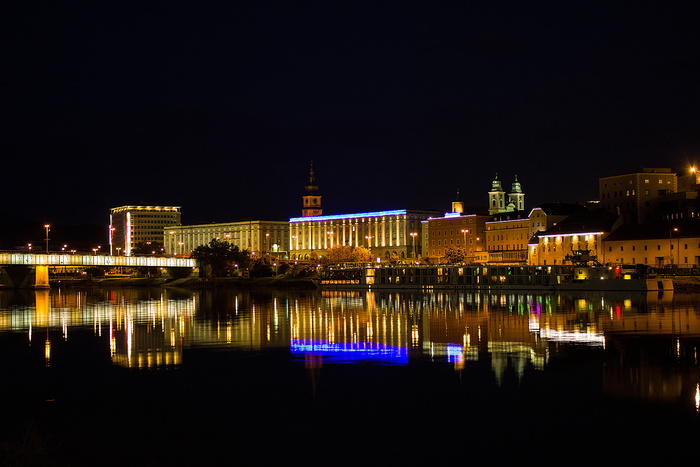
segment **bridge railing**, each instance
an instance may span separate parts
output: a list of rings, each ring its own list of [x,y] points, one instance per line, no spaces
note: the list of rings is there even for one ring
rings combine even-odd
[[[0,265],[25,265],[30,266],[37,265],[60,266],[91,266],[114,267],[122,266],[127,267],[181,267],[192,268],[196,267],[196,260],[189,258],[167,257],[133,256],[82,255],[70,254],[52,254],[0,253]]]

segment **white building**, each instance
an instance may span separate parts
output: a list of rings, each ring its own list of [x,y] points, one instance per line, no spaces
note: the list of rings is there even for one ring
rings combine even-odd
[[[287,258],[287,247],[289,243],[289,223],[285,221],[274,221],[251,220],[236,222],[179,226],[173,226],[165,229],[161,233],[165,238],[165,248],[167,254],[179,256],[188,256],[197,246],[209,244],[213,239],[227,242],[237,246],[242,250],[246,250],[256,254],[272,254],[283,258]]]
[[[175,226],[181,224],[181,208],[177,206],[141,206],[128,205],[110,209],[109,243],[110,254],[130,256],[133,246],[138,243],[157,242],[163,244],[164,240],[163,232],[166,227]]]

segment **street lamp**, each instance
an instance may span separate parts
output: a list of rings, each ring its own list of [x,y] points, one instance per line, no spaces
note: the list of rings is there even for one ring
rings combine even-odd
[[[369,235],[365,236],[365,237],[368,243],[368,249],[371,249],[371,239],[374,237],[370,235]]]
[[[467,243],[466,239],[467,237],[467,233],[469,233],[469,230],[467,229],[461,229],[461,233],[463,234],[464,242],[464,249],[463,258],[466,262],[467,252]]]
[[[326,234],[330,237],[329,240],[330,246],[326,246],[329,248],[332,248],[333,246],[333,236],[334,232],[332,231],[327,231]]]
[[[412,232],[409,234],[412,238],[412,247],[413,257],[415,258],[417,257],[415,247],[415,242],[416,236],[419,234],[416,232]]]
[[[673,265],[674,263],[674,258],[672,244],[672,236],[673,232],[678,232],[678,228],[674,227],[669,230],[669,248],[670,264]]]
[[[49,252],[49,236],[50,226],[49,224],[45,224],[44,226],[46,230],[46,236],[45,240],[46,244],[46,254],[50,253]]]

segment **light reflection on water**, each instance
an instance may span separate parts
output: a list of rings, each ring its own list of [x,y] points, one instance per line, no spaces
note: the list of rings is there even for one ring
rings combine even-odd
[[[605,366],[607,390],[643,397],[672,400],[683,395],[688,387],[694,390],[698,382],[698,339],[700,332],[698,302],[693,296],[593,293],[574,295],[456,292],[443,293],[301,292],[253,292],[120,289],[116,290],[45,290],[1,293],[0,333],[26,333],[28,343],[60,331],[61,340],[70,341],[72,328],[89,329],[108,343],[112,363],[129,368],[176,367],[182,363],[184,350],[203,347],[251,350],[289,349],[294,359],[307,362],[406,365],[413,359],[423,358],[451,364],[457,372],[487,359],[498,381],[511,369],[521,378],[528,367],[543,372],[552,359],[564,355],[573,345],[594,351],[604,349],[617,358],[609,358]],[[46,337],[45,356],[50,365],[52,341]],[[663,365],[670,358],[674,365]]]
[[[192,429],[176,425],[183,415],[212,428],[201,435],[200,443],[214,443],[211,439],[236,427],[238,437],[255,436],[251,426],[264,430],[287,425],[283,439],[298,431],[301,445],[309,432],[328,443],[334,440],[324,428],[328,422],[354,436],[353,418],[366,434],[368,418],[378,427],[389,424],[403,443],[411,426],[428,426],[445,413],[450,414],[453,441],[461,440],[470,421],[498,430],[503,423],[520,424],[540,416],[539,429],[556,430],[556,423],[589,420],[582,432],[607,424],[601,417],[620,407],[617,402],[593,414],[600,396],[672,406],[697,418],[700,399],[698,348],[700,341],[700,300],[697,296],[595,293],[573,295],[528,293],[490,294],[469,292],[421,293],[404,292],[388,293],[352,292],[135,289],[109,290],[0,291],[0,368],[26,375],[11,363],[19,354],[41,353],[36,359],[20,359],[18,365],[39,364],[50,375],[36,379],[45,385],[76,365],[89,364],[89,374],[100,366],[85,354],[104,354],[107,364],[133,377],[121,387],[121,375],[105,384],[129,410],[115,409],[130,431],[143,424],[139,419],[155,406],[164,434],[175,425],[178,435]],[[77,388],[65,383],[59,398],[47,389],[45,400],[77,399],[69,411],[81,406],[84,388],[96,383],[68,372],[66,379],[80,379]],[[93,403],[101,409],[112,400],[104,387],[96,386]],[[156,395],[144,407],[138,401],[151,392]],[[195,415],[208,398],[211,408]],[[642,412],[634,423],[652,418]],[[492,441],[484,428],[482,442]],[[305,421],[306,432],[295,426]],[[92,413],[83,416],[94,424]],[[625,417],[638,411],[636,404]],[[165,378],[154,383],[153,375]]]

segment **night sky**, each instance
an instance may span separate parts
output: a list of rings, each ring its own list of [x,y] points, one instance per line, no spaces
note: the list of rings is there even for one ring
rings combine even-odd
[[[573,202],[596,199],[598,177],[630,172],[641,166],[681,169],[700,156],[700,8],[672,2],[446,2],[244,2],[229,1],[49,2],[19,1],[3,14],[2,161],[3,212],[46,222],[108,224],[109,208],[127,204],[182,205],[184,225],[247,219],[283,220],[298,216],[312,159],[326,214],[409,208],[448,211],[458,189],[466,205],[483,205],[496,172],[507,190],[516,174],[526,194],[526,208],[553,201]]]

